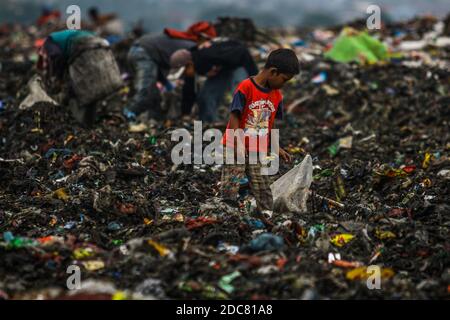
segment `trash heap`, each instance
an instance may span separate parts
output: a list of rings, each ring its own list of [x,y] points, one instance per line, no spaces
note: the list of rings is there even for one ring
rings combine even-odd
[[[238,208],[222,201],[218,196],[221,169],[219,165],[173,165],[171,133],[176,128],[194,129],[193,122],[178,120],[130,125],[121,112],[121,106],[104,107],[94,129],[87,129],[78,124],[64,107],[45,102],[23,109],[17,108],[26,95],[26,85],[31,76],[26,54],[21,60],[22,48],[0,51],[5,58],[0,74],[0,177],[0,297],[7,299],[217,299],[423,299],[448,297],[450,291],[449,194],[450,169],[449,94],[449,47],[437,45],[438,36],[413,50],[397,49],[406,41],[420,41],[437,25],[416,20],[389,26],[374,37],[388,47],[388,58],[372,64],[364,59],[343,63],[325,57],[340,36],[338,29],[279,34],[276,41],[294,46],[302,62],[301,75],[284,90],[286,118],[281,127],[281,144],[292,154],[297,165],[310,153],[314,172],[305,213],[275,212],[269,221],[253,217],[251,196]],[[81,272],[80,290],[68,290],[70,265]],[[368,286],[374,264],[379,267],[380,289]],[[262,61],[270,46],[255,46],[251,50]],[[283,164],[274,180],[290,170],[292,165]],[[242,181],[242,195],[248,193],[248,181]]]

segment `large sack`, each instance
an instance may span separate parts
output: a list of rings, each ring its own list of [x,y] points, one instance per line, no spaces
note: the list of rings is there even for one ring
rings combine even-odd
[[[121,87],[123,83],[119,69],[113,54],[107,42],[101,38],[89,37],[78,41],[74,45],[69,64],[69,75],[72,89],[77,99],[79,106],[85,106],[95,102],[108,96]]]
[[[313,169],[311,156],[308,154],[301,163],[296,166],[281,177],[271,185],[274,203],[274,211],[279,212],[306,212],[307,210],[306,202],[308,198],[310,186],[312,182],[312,175]]]

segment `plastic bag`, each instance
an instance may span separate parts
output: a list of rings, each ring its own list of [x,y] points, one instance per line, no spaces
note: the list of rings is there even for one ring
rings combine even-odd
[[[47,102],[52,104],[57,105],[57,102],[50,97],[43,88],[42,80],[37,74],[29,80],[28,84],[29,94],[22,102],[19,106],[20,110],[31,108],[35,104],[39,102]]]
[[[281,177],[271,185],[274,202],[274,211],[306,212],[307,208],[306,203],[309,193],[309,189],[312,182],[312,174],[313,170],[311,157],[308,153],[300,164],[296,166]]]
[[[332,49],[325,53],[325,57],[329,58],[335,61],[346,63],[351,61],[355,61],[361,63],[363,57],[363,60],[369,63],[375,63],[379,61],[386,60],[388,57],[388,52],[386,47],[383,43],[369,35],[368,33],[364,32],[353,34],[349,34],[348,29],[346,29],[336,41]]]

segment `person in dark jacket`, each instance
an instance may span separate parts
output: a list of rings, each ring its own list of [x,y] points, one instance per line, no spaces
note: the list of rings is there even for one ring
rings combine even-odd
[[[207,42],[200,46],[187,50],[180,50],[174,53],[171,58],[171,65],[174,67],[186,66],[187,70],[194,69],[196,74],[202,75],[208,77],[204,85],[196,96],[196,100],[199,106],[200,120],[207,122],[212,122],[216,121],[217,115],[217,109],[227,91],[234,89],[238,83],[250,76],[256,75],[258,71],[257,67],[247,47],[238,41],[230,40]],[[185,106],[187,100],[193,103],[192,94],[185,86],[183,93],[184,108],[183,112],[186,113],[189,108]]]
[[[197,45],[194,41],[172,38],[165,34],[155,35],[148,34],[143,36],[136,41],[130,49],[128,55],[128,62],[134,75],[134,94],[124,112],[128,117],[132,118],[148,110],[150,118],[161,118],[161,112],[160,107],[161,99],[159,90],[157,87],[157,80],[167,84],[166,78],[170,70],[170,58],[173,53],[180,49],[187,49]]]
[[[165,85],[169,90],[171,86],[166,78],[172,66],[170,64],[170,58],[173,53],[181,49],[189,49],[197,45],[210,40],[217,36],[214,26],[208,22],[202,21],[192,24],[186,31],[181,31],[169,28],[164,29],[164,33],[157,35],[148,34],[141,37],[135,42],[129,51],[128,57],[128,61],[134,75],[134,89],[135,93],[128,105],[124,110],[124,114],[131,119],[144,112],[148,111],[148,116],[152,118],[161,118],[162,114],[160,106],[161,100],[160,92],[156,85],[158,81]],[[190,90],[194,88],[194,83],[192,78],[186,78],[186,84],[182,91]]]

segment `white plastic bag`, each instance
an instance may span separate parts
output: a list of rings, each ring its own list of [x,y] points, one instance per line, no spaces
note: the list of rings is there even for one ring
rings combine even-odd
[[[308,198],[310,186],[312,182],[312,175],[313,169],[311,156],[308,153],[305,157],[303,161],[277,180],[271,186],[274,202],[274,211],[281,212],[285,211],[294,212],[306,212],[307,210],[306,202]]]
[[[47,102],[52,104],[57,105],[57,102],[50,98],[43,88],[42,79],[38,75],[34,75],[29,81],[27,85],[29,89],[29,94],[22,102],[19,106],[20,110],[31,108],[35,104],[39,102]]]

